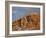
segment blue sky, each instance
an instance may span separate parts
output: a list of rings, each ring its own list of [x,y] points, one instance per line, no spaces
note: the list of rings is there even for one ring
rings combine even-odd
[[[36,12],[39,13],[40,12],[40,8],[36,8],[26,7],[12,7],[12,21],[16,20],[32,12]]]

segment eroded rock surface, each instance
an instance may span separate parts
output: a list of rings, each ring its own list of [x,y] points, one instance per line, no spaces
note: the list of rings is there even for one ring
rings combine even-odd
[[[40,30],[40,15],[36,14],[32,14],[27,16],[26,16],[20,19],[13,22],[12,25],[12,30],[15,31],[27,30]]]

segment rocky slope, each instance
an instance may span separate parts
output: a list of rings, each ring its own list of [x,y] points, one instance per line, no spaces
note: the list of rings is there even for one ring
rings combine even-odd
[[[13,22],[12,23],[12,30],[15,31],[19,31],[30,30],[40,30],[40,15],[39,15],[36,13],[29,15],[22,18]]]

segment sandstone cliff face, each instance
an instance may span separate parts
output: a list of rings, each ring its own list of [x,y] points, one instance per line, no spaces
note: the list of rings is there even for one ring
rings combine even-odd
[[[15,31],[27,30],[40,30],[40,15],[36,14],[32,14],[27,16],[26,16],[20,19],[13,22],[12,25],[12,30]]]

